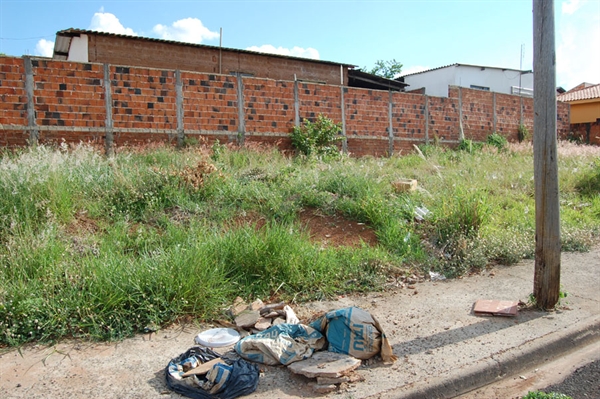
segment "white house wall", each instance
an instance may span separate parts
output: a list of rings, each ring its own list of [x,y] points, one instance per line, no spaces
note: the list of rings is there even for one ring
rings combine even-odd
[[[68,60],[70,61],[83,62],[88,62],[88,35],[83,34],[79,37],[73,37],[70,44]]]
[[[405,77],[404,82],[410,85],[405,89],[408,91],[419,89],[425,87],[427,95],[442,97],[448,97],[448,85],[455,85],[455,67],[449,67],[434,70],[423,73],[407,76]]]
[[[526,92],[533,90],[533,73],[525,73],[521,75],[521,82],[519,82],[519,70],[514,70],[463,65],[451,66],[404,77],[405,83],[409,84],[408,91],[414,90],[425,87],[425,94],[433,96],[448,97],[448,85],[470,88],[472,86],[487,87],[490,91],[508,94],[514,94],[512,87],[518,88],[520,83]]]
[[[528,89],[533,89],[533,74],[526,74],[520,75],[519,71],[506,69],[473,67],[469,66],[456,66],[455,85],[469,88],[473,85],[476,86],[487,87],[490,91],[508,94],[513,94],[510,87],[522,87]],[[521,82],[518,80],[521,75]]]

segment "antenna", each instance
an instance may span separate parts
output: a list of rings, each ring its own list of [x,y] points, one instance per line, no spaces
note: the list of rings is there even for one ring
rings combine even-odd
[[[222,37],[223,31],[221,26],[219,36],[219,74],[222,74]]]
[[[519,73],[519,94],[521,97],[522,93],[522,67],[524,51],[524,44],[521,44],[520,62]]]

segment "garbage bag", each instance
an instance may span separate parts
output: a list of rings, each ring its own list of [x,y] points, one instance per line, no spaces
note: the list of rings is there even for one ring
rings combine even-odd
[[[182,395],[195,399],[232,399],[243,395],[247,395],[255,391],[259,380],[259,369],[257,365],[246,361],[233,352],[229,352],[222,356],[208,348],[198,347],[192,347],[186,352],[171,360],[165,370],[166,378],[166,383],[169,389]],[[196,376],[182,377],[183,369],[193,368],[201,364],[220,357],[225,363],[217,364],[204,376]]]
[[[235,351],[242,357],[251,361],[271,365],[277,365],[281,364],[285,365],[308,358],[312,355],[315,350],[319,350],[323,348],[325,344],[325,339],[322,334],[311,327],[300,324],[291,324],[283,323],[271,327],[259,333],[245,337],[235,345]]]
[[[349,355],[359,359],[368,359],[380,353],[384,363],[392,363],[398,358],[393,354],[391,346],[382,328],[376,318],[366,311],[356,307],[349,307],[328,312],[323,316],[311,323],[310,326],[325,335],[328,342],[328,351],[333,352],[340,353]]]

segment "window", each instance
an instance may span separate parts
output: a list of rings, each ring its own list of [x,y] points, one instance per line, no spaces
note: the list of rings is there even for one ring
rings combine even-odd
[[[490,89],[491,88],[482,86],[474,85],[470,85],[470,88],[480,90],[486,91],[490,91]]]

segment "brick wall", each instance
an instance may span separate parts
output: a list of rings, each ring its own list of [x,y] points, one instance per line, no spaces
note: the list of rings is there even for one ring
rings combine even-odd
[[[168,42],[140,38],[88,33],[88,62],[148,67],[174,70],[178,69],[191,71],[220,73],[228,75],[232,72],[239,72],[276,80],[284,80],[293,81],[295,76],[300,79],[324,82],[330,84],[340,84],[340,64],[317,62],[306,59],[297,59],[286,57],[281,57],[234,50],[223,48],[220,52],[218,47]],[[347,69],[343,78],[347,83]],[[222,64],[219,70],[219,59]]]
[[[600,145],[600,120],[595,121],[597,122],[592,123],[588,123],[570,124],[570,131],[561,131],[559,137],[562,139],[568,139],[575,140],[582,143]]]
[[[348,138],[348,151],[352,154],[358,156],[368,155],[383,156],[389,153],[389,92],[375,90],[352,88],[346,88],[344,97],[345,103],[346,134]]]
[[[0,123],[2,126],[2,130],[0,134],[0,146],[8,147],[25,145],[29,136],[27,131],[13,128],[27,126],[27,98],[24,79],[25,74],[23,59],[18,58],[0,57]]]
[[[246,130],[250,135],[264,133],[285,132],[290,131],[294,125],[294,83],[287,81],[279,81],[264,79],[256,79],[248,80],[244,79],[244,107]]]
[[[420,94],[398,93],[393,93],[392,100],[393,104],[392,113],[392,126],[394,137],[394,150],[403,152],[412,151],[414,144],[420,144],[426,141],[426,128],[425,124],[426,104],[429,98]]]
[[[237,79],[232,76],[186,72],[181,72],[183,99],[182,103],[183,113],[183,124],[188,136],[207,139],[212,142],[217,139],[221,142],[234,141],[238,130],[238,111],[237,88]]]
[[[436,138],[442,142],[457,142],[459,139],[459,131],[460,131],[458,98],[448,97],[449,98],[428,96],[429,130],[429,139]],[[463,118],[467,115],[463,109]]]
[[[172,70],[57,61],[39,58],[0,57],[0,145],[7,147],[26,145],[28,140],[37,136],[42,143],[63,140],[71,142],[88,141],[104,144],[105,137],[112,137],[116,145],[160,141],[174,144],[184,137],[194,137],[206,143],[244,141],[277,144],[282,149],[290,149],[289,135],[297,121],[313,120],[321,113],[337,122],[345,121],[344,129],[347,137],[347,150],[354,156],[372,155],[380,156],[413,150],[413,145],[439,140],[448,145],[455,145],[460,138],[461,114],[464,137],[483,141],[494,129],[511,140],[516,140],[520,117],[532,131],[533,117],[533,99],[450,86],[448,99],[424,95],[342,87],[335,85],[253,78]],[[562,138],[569,134],[569,104],[558,103],[558,131]]]

